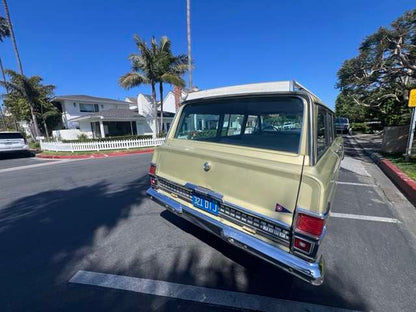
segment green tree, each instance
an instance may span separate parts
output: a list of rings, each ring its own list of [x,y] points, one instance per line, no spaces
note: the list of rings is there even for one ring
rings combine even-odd
[[[54,85],[42,85],[42,78],[38,76],[27,77],[10,70],[5,70],[6,74],[10,77],[9,81],[0,82],[9,92],[4,97],[4,103],[9,111],[17,118],[20,120],[32,121],[32,136],[39,136],[40,132],[39,130],[38,119],[42,120],[42,125],[45,135],[49,138],[49,134],[47,122],[50,117],[60,115],[56,108],[50,103],[50,99],[53,97]]]
[[[128,89],[144,85],[151,85],[153,105],[153,112],[155,124],[153,135],[155,138],[161,129],[162,131],[163,119],[163,83],[168,83],[179,86],[184,86],[184,82],[181,76],[186,70],[187,57],[184,55],[174,56],[171,50],[171,41],[166,37],[162,37],[158,43],[153,36],[149,47],[143,39],[135,34],[134,39],[139,52],[130,55],[129,59],[131,63],[131,71],[119,78],[119,83],[123,88]],[[157,121],[158,107],[156,89],[156,84],[159,84],[161,109],[160,128]]]
[[[362,43],[359,49],[359,55],[344,62],[338,73],[338,81],[337,86],[342,94],[343,100],[348,99],[349,106],[362,106],[369,112],[387,120],[390,113],[401,114],[398,118],[389,119],[391,121],[408,117],[408,109],[404,108],[407,102],[409,90],[416,85],[416,9],[407,12],[392,23],[390,28],[381,27],[373,34],[367,37]]]
[[[10,32],[9,25],[6,19],[5,18],[0,16],[0,42],[3,42],[4,38],[10,37]],[[0,118],[3,124],[3,128],[5,129],[9,128],[8,127],[3,111],[3,106],[0,106]],[[3,82],[7,80],[6,79],[3,66],[1,56],[0,59],[0,68],[2,75]]]
[[[154,116],[154,126],[153,137],[155,138],[158,133],[157,112],[156,85],[158,81],[157,64],[157,57],[153,50],[147,46],[146,42],[141,38],[135,34],[134,40],[139,51],[139,53],[134,53],[129,56],[129,59],[131,63],[131,71],[119,78],[119,83],[123,88],[128,89],[140,86],[144,84],[151,85]]]
[[[176,56],[172,53],[171,46],[171,42],[166,36],[162,36],[158,44],[155,39],[156,38],[152,38],[151,44],[153,53],[156,55],[157,63],[157,78],[159,85],[160,107],[161,116],[160,119],[160,131],[163,131],[163,106],[164,94],[163,83],[166,83],[183,88],[185,86],[185,82],[182,76],[188,69],[188,58],[186,55],[182,54]]]
[[[5,11],[5,15],[8,23],[8,27],[10,32],[10,35],[14,51],[17,63],[18,63],[19,71],[22,76],[23,74],[23,69],[19,53],[15,36],[13,28],[13,24],[12,24],[9,10],[8,5],[6,0],[2,0],[3,6]]]

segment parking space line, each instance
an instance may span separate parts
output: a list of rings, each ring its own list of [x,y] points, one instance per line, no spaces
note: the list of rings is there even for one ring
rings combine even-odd
[[[363,186],[368,187],[375,187],[378,185],[373,184],[359,183],[351,182],[347,182],[337,181],[336,184],[345,185]]]
[[[332,212],[330,214],[331,217],[339,218],[354,219],[359,220],[374,221],[378,222],[395,223],[400,223],[402,222],[397,219],[393,218],[382,217],[372,216],[363,215],[349,214]]]
[[[343,309],[307,303],[292,301],[239,292],[216,289],[155,280],[124,276],[87,271],[78,271],[69,282],[74,283],[123,290],[146,294],[168,297],[177,299],[186,300],[202,303],[247,310],[266,311],[348,311]]]

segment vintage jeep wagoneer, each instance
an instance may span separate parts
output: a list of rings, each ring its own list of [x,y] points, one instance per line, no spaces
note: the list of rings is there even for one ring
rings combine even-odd
[[[323,283],[324,263],[320,251],[321,243],[325,235],[328,217],[334,195],[339,166],[343,156],[342,139],[336,137],[334,113],[313,94],[295,81],[285,81],[235,86],[194,92],[189,94],[177,114],[164,144],[155,150],[149,172],[151,187],[146,191],[149,196],[173,212],[235,245],[277,266],[298,277],[315,285]]]

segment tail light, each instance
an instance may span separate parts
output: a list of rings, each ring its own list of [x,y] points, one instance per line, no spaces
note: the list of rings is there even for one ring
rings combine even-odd
[[[150,166],[149,170],[148,174],[149,172],[149,175],[153,175],[154,176],[156,172],[156,165],[152,163]]]
[[[315,237],[319,237],[322,233],[325,225],[325,220],[323,219],[304,214],[300,213],[299,213],[297,217],[296,226],[295,230],[300,231],[304,233]]]
[[[312,243],[297,237],[295,237],[294,242],[294,247],[307,253],[310,253],[312,245]]]
[[[148,174],[149,174],[150,182],[151,185],[154,189],[157,185],[157,179],[155,174],[156,172],[156,165],[152,163],[150,166]]]

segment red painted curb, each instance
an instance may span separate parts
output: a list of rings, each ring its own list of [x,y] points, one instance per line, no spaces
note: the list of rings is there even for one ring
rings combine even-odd
[[[99,158],[114,157],[125,156],[134,154],[138,154],[151,153],[155,150],[152,148],[143,150],[135,151],[129,151],[115,152],[111,152],[107,154],[99,154],[77,155],[46,155],[38,154],[35,156],[39,158],[52,159],[85,159],[92,158],[90,159]]]
[[[391,180],[397,184],[402,191],[412,203],[412,204],[416,206],[416,182],[409,177],[404,173],[390,161],[386,159],[381,159],[379,165],[381,168]]]

